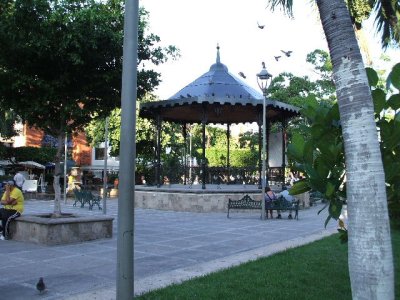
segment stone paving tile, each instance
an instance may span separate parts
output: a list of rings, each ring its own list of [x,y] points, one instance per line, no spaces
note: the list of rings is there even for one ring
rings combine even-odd
[[[140,280],[188,267],[201,263],[206,263],[232,255],[236,255],[250,250],[299,237],[304,237],[324,229],[325,214],[317,215],[318,208],[299,211],[300,221],[283,219],[261,220],[259,213],[232,213],[231,218],[226,218],[226,213],[201,213],[165,211],[150,209],[135,209],[134,256],[134,272],[135,280]],[[0,299],[64,299],[74,296],[77,300],[82,293],[84,299],[88,299],[90,292],[115,290],[117,247],[117,225],[118,199],[107,202],[107,216],[114,217],[112,238],[75,244],[54,246],[45,246],[13,241],[0,241],[0,255],[14,254],[0,264],[0,272],[7,275],[7,279],[0,277],[0,290],[13,292],[1,293]],[[53,201],[26,200],[25,214],[48,213],[53,211]],[[91,212],[87,208],[73,207],[73,201],[69,200],[66,204],[62,203],[62,212],[86,215],[103,215],[103,212],[95,209]],[[44,277],[49,290],[46,294],[40,295],[36,292],[35,285],[40,276]],[[336,226],[332,221],[328,227]]]
[[[153,275],[158,273],[162,270],[172,270],[184,267],[195,263],[195,260],[191,259],[186,259],[178,258],[167,256],[158,256],[155,255],[146,257],[143,258],[135,259],[134,268],[134,275],[137,277],[145,277]]]
[[[41,248],[39,249],[31,250],[18,252],[13,254],[16,258],[21,258],[21,259],[39,262],[46,262],[47,260],[56,259],[63,256],[64,252],[60,250],[55,249],[51,249],[51,251],[48,251],[50,250],[45,248]]]

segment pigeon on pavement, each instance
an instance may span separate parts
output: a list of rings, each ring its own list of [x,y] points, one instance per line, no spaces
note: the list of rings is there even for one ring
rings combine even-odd
[[[45,284],[42,277],[41,276],[37,284],[36,283],[36,287],[40,294],[42,294],[45,290],[46,289]]]

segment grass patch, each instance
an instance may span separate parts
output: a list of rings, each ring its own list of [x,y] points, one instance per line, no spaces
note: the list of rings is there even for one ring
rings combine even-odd
[[[342,300],[351,299],[351,292],[348,268],[347,249],[347,244],[340,244],[338,234],[331,236],[304,246],[289,250],[264,258],[191,280],[146,293],[134,299],[244,299],[272,299],[276,300],[283,299],[308,299],[338,299]],[[395,278],[399,278],[400,274],[400,230],[392,230],[392,240],[395,263]],[[400,299],[400,281],[396,280],[396,299]]]

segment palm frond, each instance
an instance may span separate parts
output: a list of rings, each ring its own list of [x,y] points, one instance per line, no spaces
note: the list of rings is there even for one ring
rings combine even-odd
[[[268,2],[267,9],[268,7],[272,10],[270,11],[275,11],[276,8],[280,8],[286,14],[290,17],[292,18],[293,16],[293,0],[269,0]]]
[[[375,23],[376,23],[377,30],[381,35],[381,41],[383,48],[387,48],[393,41],[399,44],[400,40],[400,26],[399,22],[400,10],[400,2],[396,0],[382,0],[378,1],[375,1],[375,5],[374,9],[376,13]]]

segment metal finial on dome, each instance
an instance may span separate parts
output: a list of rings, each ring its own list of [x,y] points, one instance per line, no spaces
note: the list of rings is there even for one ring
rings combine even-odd
[[[217,64],[220,63],[220,53],[219,48],[220,50],[219,43],[217,43],[217,55],[216,62]]]

